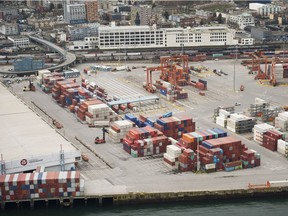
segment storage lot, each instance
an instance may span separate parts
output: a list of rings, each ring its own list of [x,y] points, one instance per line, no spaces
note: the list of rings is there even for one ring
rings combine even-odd
[[[287,170],[288,166],[287,160],[278,154],[272,152],[245,138],[251,135],[241,136],[233,134],[236,138],[240,138],[248,147],[254,149],[261,154],[261,166],[253,169],[235,171],[231,173],[221,172],[203,175],[190,173],[174,174],[167,170],[160,157],[133,158],[124,151],[121,144],[113,144],[109,143],[98,145],[94,145],[94,138],[102,133],[99,129],[91,128],[78,122],[74,116],[56,104],[52,99],[51,95],[46,95],[38,89],[34,92],[22,92],[23,83],[12,84],[13,89],[26,102],[32,101],[64,125],[61,132],[76,144],[82,151],[87,153],[89,157],[89,162],[81,162],[79,166],[85,179],[92,181],[87,187],[90,193],[99,193],[104,190],[100,187],[105,187],[105,193],[138,192],[189,190],[204,190],[247,188],[248,183],[261,184],[269,180],[280,180],[288,178]],[[189,99],[173,104],[162,99],[160,101],[160,108],[152,104],[148,105],[151,109],[145,108],[139,113],[147,113],[153,116],[158,116],[168,111],[178,112],[185,111],[193,117],[197,128],[206,129],[217,127],[212,121],[213,111],[217,106],[231,106],[237,102],[241,103],[241,107],[236,107],[237,112],[247,109],[256,96],[267,100],[271,103],[285,105],[287,101],[288,87],[268,87],[257,84],[246,68],[240,65],[240,61],[236,61],[236,90],[242,84],[246,85],[244,92],[233,92],[233,78],[234,64],[233,60],[213,61],[201,62],[201,64],[214,69],[222,69],[229,76],[219,76],[211,75],[204,78],[208,81],[208,90],[205,96],[200,96],[197,90],[189,86],[185,87],[189,94]],[[107,89],[109,95],[117,95],[123,98],[133,98],[150,94],[141,87],[146,78],[146,73],[142,67],[128,72],[100,72],[95,76],[89,76],[88,79],[97,83]],[[97,157],[75,140],[75,136],[97,153],[106,163]],[[145,63],[139,63],[139,66],[156,66],[156,64]],[[77,68],[82,70],[90,64],[77,65]],[[127,63],[130,68],[137,63]],[[157,71],[153,77],[160,76]],[[199,65],[199,63],[193,63],[193,65]],[[199,77],[192,77],[193,80]]]

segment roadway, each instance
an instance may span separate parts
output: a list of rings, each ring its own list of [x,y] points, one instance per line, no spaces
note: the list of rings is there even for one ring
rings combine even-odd
[[[58,46],[53,43],[43,39],[33,36],[30,35],[29,37],[30,39],[42,44],[57,52],[62,56],[64,57],[65,61],[60,64],[56,66],[50,67],[44,69],[53,70],[61,68],[66,67],[72,64],[76,61],[76,55],[72,53],[68,52],[62,48]],[[11,73],[18,74],[33,74],[37,72],[39,70],[23,71],[1,71],[0,69],[0,73],[5,74],[13,74]]]

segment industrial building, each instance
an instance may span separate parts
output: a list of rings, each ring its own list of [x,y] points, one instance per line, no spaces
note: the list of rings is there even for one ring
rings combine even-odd
[[[81,159],[81,154],[79,150],[74,147],[65,139],[46,123],[30,109],[26,106],[17,98],[13,95],[4,87],[0,84],[0,100],[6,102],[1,104],[0,111],[0,119],[2,127],[0,133],[0,151],[3,158],[1,162],[1,170],[2,174],[25,172],[34,170],[39,166],[44,166],[46,171],[53,170],[73,170],[75,167],[74,163]],[[62,145],[63,160],[60,160],[60,151]]]
[[[136,48],[143,47],[141,48],[172,47],[199,46],[233,45],[238,44],[238,40],[234,39],[233,31],[229,29],[225,26],[216,26],[189,28],[158,28],[154,25],[155,26],[115,26],[112,22],[111,26],[101,26],[98,28],[99,46],[100,49],[115,49]]]
[[[38,59],[28,58],[24,58],[22,59],[17,59],[13,62],[14,70],[15,71],[25,71],[38,70],[44,68],[45,64],[45,63],[44,59]]]

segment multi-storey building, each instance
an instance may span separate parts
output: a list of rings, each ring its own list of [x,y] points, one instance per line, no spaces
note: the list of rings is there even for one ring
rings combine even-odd
[[[282,7],[277,5],[271,4],[252,3],[249,4],[249,9],[257,11],[257,13],[261,15],[262,16],[266,16],[266,17],[270,15],[271,14],[275,14],[279,13],[282,9]]]
[[[29,45],[30,43],[30,41],[28,37],[22,36],[9,36],[8,39],[13,42],[13,45],[17,47],[24,47]]]
[[[92,36],[96,36],[97,34],[98,29],[98,25],[94,25],[86,24],[83,26],[73,26],[72,28],[68,28],[68,39],[71,41],[82,40],[86,37]]]
[[[88,0],[90,1],[85,1],[86,11],[86,16],[87,22],[95,22],[99,20],[98,13],[98,1],[96,0]]]
[[[0,32],[5,35],[9,36],[10,35],[17,35],[19,34],[18,25],[15,23],[5,23],[1,24],[0,22]]]
[[[240,29],[244,29],[247,26],[255,26],[255,22],[254,18],[251,14],[245,13],[241,13],[243,14],[236,15],[232,15],[228,16],[229,18],[228,17],[229,22],[238,24],[238,25]]]
[[[64,7],[64,18],[66,22],[72,24],[76,24],[85,23],[86,21],[86,11],[85,4],[66,4]]]
[[[229,45],[234,45],[238,44],[238,40],[234,38],[233,31],[229,29],[225,26],[208,27],[186,28],[156,28],[156,26],[116,26],[113,25],[109,26],[102,26],[98,28],[98,43],[99,49],[143,48],[177,47],[194,46],[206,46]]]
[[[139,14],[140,24],[141,25],[148,25],[150,24],[149,21],[151,19],[152,13],[152,7],[148,5],[141,5],[137,6],[132,6],[131,9],[131,24],[135,25],[135,20],[137,17],[137,13]]]

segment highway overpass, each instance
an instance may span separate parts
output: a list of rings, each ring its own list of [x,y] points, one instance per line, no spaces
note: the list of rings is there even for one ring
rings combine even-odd
[[[30,40],[31,40],[41,44],[59,53],[65,60],[60,64],[56,66],[50,67],[45,69],[51,70],[51,71],[56,69],[63,68],[67,67],[74,64],[76,60],[76,55],[67,51],[51,42],[48,41],[35,36],[31,36],[31,35],[29,36]],[[39,70],[34,70],[30,71],[0,71],[0,73],[5,74],[34,74]]]

